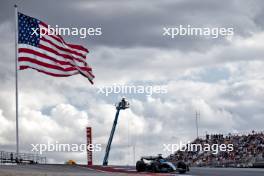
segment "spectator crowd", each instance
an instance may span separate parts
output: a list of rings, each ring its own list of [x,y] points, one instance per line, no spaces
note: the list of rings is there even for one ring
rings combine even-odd
[[[251,167],[255,162],[264,161],[264,133],[262,132],[257,133],[253,130],[250,134],[242,135],[237,134],[235,135],[229,134],[225,136],[222,134],[218,134],[206,135],[204,139],[202,138],[198,138],[191,143],[194,144],[202,144],[200,145],[208,144],[212,145],[213,144],[233,144],[233,151],[220,151],[214,155],[212,151],[204,151],[200,150],[196,151],[178,151],[174,154],[170,155],[168,158],[170,161],[175,162],[182,160],[186,162],[191,166],[197,166],[204,167],[202,166],[221,167]]]

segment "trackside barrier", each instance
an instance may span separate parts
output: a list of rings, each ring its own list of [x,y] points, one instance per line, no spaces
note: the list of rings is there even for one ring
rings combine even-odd
[[[24,153],[18,153],[18,154],[14,152],[10,152],[0,151],[0,164],[12,163],[23,164],[46,164],[46,157],[44,157],[38,154]]]

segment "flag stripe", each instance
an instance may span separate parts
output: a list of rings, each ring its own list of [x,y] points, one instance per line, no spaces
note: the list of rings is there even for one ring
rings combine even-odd
[[[37,56],[42,57],[47,59],[52,60],[57,63],[65,64],[65,66],[68,62],[68,66],[69,65],[76,66],[74,65],[80,66],[84,66],[84,62],[76,62],[72,63],[71,60],[67,60],[64,58],[55,54],[49,52],[43,49],[28,45],[23,44],[19,44],[19,48],[18,50],[19,54],[22,53],[36,54]]]
[[[69,47],[69,46],[64,43],[63,42],[58,36],[54,35],[44,35],[51,38],[49,39],[53,39],[53,41],[57,41],[57,42],[62,44],[63,46],[64,44],[64,47],[78,52],[84,55],[85,55],[89,52],[84,51]]]
[[[44,55],[41,53],[36,52],[31,50],[30,49],[28,53],[27,51],[25,52],[21,52],[19,53],[19,57],[25,57],[34,58],[38,58],[36,59],[41,58],[43,61],[44,62],[48,63],[52,64],[51,63],[55,65],[68,66],[74,66],[68,62],[60,61],[48,56]]]
[[[52,48],[46,46],[42,44],[39,44],[39,48],[40,48],[47,51],[62,57],[66,59],[75,60],[81,62],[83,62],[85,64],[86,62],[78,58],[76,58],[72,56],[65,54],[59,52],[59,51]]]
[[[61,57],[61,55],[67,55],[68,58],[73,58],[70,60],[75,60],[79,62],[86,63],[85,59],[83,59],[83,58],[67,52],[60,50],[47,42],[43,41],[40,41],[39,49],[40,48],[42,47],[40,46],[44,46],[49,48],[54,51],[53,53],[57,55],[58,55],[57,53],[59,53]],[[46,50],[45,48],[44,50]],[[55,51],[56,53],[54,53]]]
[[[30,68],[46,74],[57,77],[66,77],[74,75],[79,74],[78,72],[69,74],[55,73],[48,72],[37,68],[34,68],[34,66],[30,66],[26,65],[28,66],[23,65],[21,67],[20,65],[20,70],[22,70]]]
[[[74,50],[68,49],[70,48],[66,48],[63,46],[64,45],[60,43],[55,40],[51,40],[46,37],[47,36],[42,36],[40,40],[42,42],[46,42],[60,50],[61,50],[70,54],[73,54],[74,57],[80,57],[84,59],[86,58],[86,56]]]
[[[70,71],[75,70],[77,69],[73,66],[58,64],[50,60],[40,57],[39,57],[35,55],[25,53],[21,53],[20,55],[19,53],[19,61],[23,61],[32,62],[39,65],[53,69],[63,70],[66,71]],[[85,67],[79,67],[81,70],[86,71],[91,71],[91,68]]]
[[[29,61],[29,59],[33,59],[29,57],[27,62],[26,59],[27,58],[19,58],[20,62],[19,61],[19,66],[20,70],[26,69],[27,68],[31,68],[35,69],[44,73],[49,73],[51,75],[55,75],[60,76],[60,75],[64,77],[65,76],[69,76],[81,73],[79,71],[75,69],[76,70],[69,70],[67,71],[63,70],[53,69],[49,67],[45,67],[49,65],[47,64],[41,64],[36,61],[32,62],[33,61]],[[84,73],[88,73],[84,75],[89,78],[90,82],[94,77],[89,71],[84,71]],[[23,61],[24,59],[25,61]]]
[[[66,45],[70,47],[75,49],[84,51],[85,52],[89,52],[87,49],[80,45],[69,44],[65,42],[63,38],[59,35],[56,35],[56,37],[58,37],[61,41],[62,42]],[[46,27],[44,28],[48,29],[48,25],[42,22],[40,22],[40,26],[42,27]]]
[[[81,55],[85,56],[89,53],[81,50],[78,50],[74,48],[72,48],[66,45],[62,42],[61,42],[60,38],[59,38],[55,35],[44,35],[43,37],[46,38],[46,39],[51,41],[55,44],[64,48],[66,48],[72,51],[79,53]],[[42,40],[42,36],[41,38]]]
[[[52,69],[51,69],[44,67],[41,66],[37,64],[29,62],[21,62],[19,66],[20,69],[22,70],[26,68],[30,68],[35,69],[39,71],[40,71],[51,74],[52,76],[53,74],[58,76],[58,78],[61,74],[62,77],[69,76],[77,74],[79,74],[79,72],[77,70],[68,72]]]
[[[36,58],[20,57],[19,58],[19,62],[23,63],[27,62],[29,63],[33,63],[41,66],[46,67],[50,69],[54,69],[63,71],[68,72],[66,71],[71,71],[76,70],[76,69],[72,67],[64,68],[60,67],[60,66],[49,64],[46,62],[42,62],[36,59],[37,57]]]
[[[19,57],[22,57],[23,55],[23,53],[36,54],[36,55],[35,59],[36,58],[41,58],[43,56],[44,56],[43,58],[46,59],[44,58],[54,61],[55,63],[59,60],[57,60],[53,58],[57,58],[59,57],[55,55],[54,57],[49,57],[50,53],[51,54],[50,52],[46,52],[45,50],[43,51],[47,53],[47,55],[43,55],[43,54],[41,55],[41,53],[38,53],[34,50],[39,50],[38,48],[36,49],[36,47],[32,46],[29,47],[28,45],[24,46],[28,48],[20,48],[19,49]],[[91,72],[92,69],[89,67],[85,67],[88,69],[83,69],[82,66],[84,66],[84,65],[76,67],[76,63],[72,64],[70,61],[69,64],[74,65],[76,69],[82,72],[83,71],[87,71],[87,73],[82,73],[85,75],[90,78],[94,78],[94,76]],[[25,45],[23,44],[18,44],[21,45]],[[29,48],[33,48],[31,49],[27,49]],[[33,58],[35,57],[33,56],[32,56]],[[39,56],[41,57],[36,57]],[[46,62],[48,61],[43,61]],[[63,58],[62,59],[63,61]]]

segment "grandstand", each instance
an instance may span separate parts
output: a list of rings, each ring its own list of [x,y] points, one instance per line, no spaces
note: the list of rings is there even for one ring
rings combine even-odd
[[[230,152],[226,151],[225,152],[221,151],[214,155],[213,152],[203,151],[178,151],[168,157],[169,161],[175,162],[179,160],[183,160],[191,166],[206,167],[264,167],[264,133],[262,132],[257,133],[253,131],[249,134],[240,134],[242,135],[237,134],[235,135],[229,134],[225,136],[221,134],[206,135],[205,138],[198,138],[191,143],[194,144],[201,144],[202,146],[205,144],[233,144],[234,150]]]
[[[37,154],[22,153],[16,154],[18,153],[10,152],[0,151],[0,164],[13,164],[11,163],[21,164],[25,163],[30,164],[46,164],[46,157],[43,157]]]

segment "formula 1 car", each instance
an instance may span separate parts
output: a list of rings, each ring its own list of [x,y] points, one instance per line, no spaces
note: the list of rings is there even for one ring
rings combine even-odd
[[[166,161],[161,155],[157,155],[159,156],[153,156],[141,157],[141,158],[136,164],[136,170],[139,172],[144,172],[149,171],[147,172],[165,173],[178,172],[181,174],[183,174],[190,170],[189,169],[188,165],[181,161],[178,161],[176,165],[175,165],[171,162]]]

